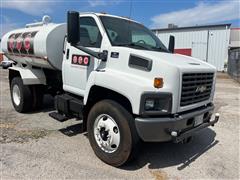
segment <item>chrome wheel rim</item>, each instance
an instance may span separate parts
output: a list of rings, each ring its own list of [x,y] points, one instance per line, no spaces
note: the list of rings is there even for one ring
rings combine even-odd
[[[114,119],[110,116],[106,114],[100,114],[96,119],[94,123],[94,136],[96,141],[98,145],[103,151],[107,153],[111,153],[115,152],[118,148],[120,143],[120,133],[119,128],[117,124]]]
[[[18,85],[15,84],[13,87],[12,94],[13,99],[14,103],[14,104],[18,106],[20,104],[21,98],[20,94],[20,90],[18,86]]]

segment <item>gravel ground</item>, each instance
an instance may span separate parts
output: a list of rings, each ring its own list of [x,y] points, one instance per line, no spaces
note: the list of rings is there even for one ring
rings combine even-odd
[[[15,111],[11,104],[7,74],[7,70],[0,69],[0,128],[1,132],[0,141],[1,152],[0,159],[0,179],[108,179],[203,179],[239,179],[239,134],[240,106],[239,102],[240,94],[240,85],[224,74],[220,74],[217,80],[215,100],[216,109],[221,115],[219,123],[214,127],[203,130],[188,144],[156,143],[145,143],[142,148],[139,157],[136,161],[121,168],[115,168],[107,165],[100,161],[94,154],[87,139],[87,135],[81,133],[81,121],[73,119],[62,123],[50,118],[47,114],[53,110],[53,102],[51,97],[46,96],[43,110],[36,112],[25,114],[20,114]]]

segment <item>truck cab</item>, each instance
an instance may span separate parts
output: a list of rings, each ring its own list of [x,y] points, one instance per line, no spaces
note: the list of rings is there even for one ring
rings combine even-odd
[[[169,48],[165,47],[159,38],[154,35],[152,31],[141,24],[127,18],[99,13],[80,13],[69,11],[66,32],[59,35],[62,40],[62,57],[60,69],[42,67],[38,68],[28,63],[11,58],[17,62],[16,67],[12,67],[9,72],[12,100],[14,106],[17,111],[21,112],[30,108],[31,104],[25,101],[28,97],[32,97],[34,104],[40,104],[43,95],[37,96],[48,89],[54,89],[56,112],[49,115],[56,119],[66,119],[74,117],[83,119],[84,130],[88,132],[89,141],[96,155],[105,162],[114,166],[120,166],[136,155],[141,141],[150,142],[162,142],[166,141],[181,142],[187,140],[197,132],[202,129],[215,124],[218,120],[218,113],[213,121],[211,117],[214,109],[213,101],[216,77],[216,68],[209,64],[195,58],[173,53],[174,47],[174,37],[170,38]],[[31,83],[26,83],[26,70],[30,72]],[[58,85],[52,88],[56,81]],[[16,56],[9,54],[10,58]],[[50,41],[55,42],[54,37]],[[37,81],[40,77],[43,81]]]

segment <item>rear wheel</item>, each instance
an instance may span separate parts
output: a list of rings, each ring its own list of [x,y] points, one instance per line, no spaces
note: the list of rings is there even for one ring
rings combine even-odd
[[[23,85],[23,82],[21,78],[20,77],[16,77],[12,79],[10,86],[11,97],[12,103],[16,111],[21,113],[31,111],[32,101],[32,94],[30,89],[29,86]]]
[[[87,125],[88,135],[90,143],[95,153],[100,159],[106,163],[116,167],[121,166],[134,156],[137,154],[135,150],[139,142],[139,138],[135,129],[133,116],[124,108],[119,104],[111,100],[104,100],[95,104],[89,113]]]

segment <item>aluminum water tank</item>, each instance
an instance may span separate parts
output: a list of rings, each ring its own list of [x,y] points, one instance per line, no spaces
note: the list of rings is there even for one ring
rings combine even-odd
[[[31,64],[31,65],[45,68],[61,70],[62,66],[63,54],[63,48],[64,38],[66,34],[66,24],[52,24],[54,23],[46,24],[43,22],[42,24],[38,24],[34,23],[26,26],[26,28],[14,30],[5,34],[2,38],[1,44],[2,50],[8,58],[14,61],[19,62],[25,64]]]

